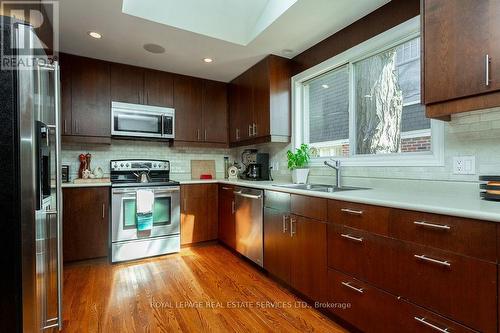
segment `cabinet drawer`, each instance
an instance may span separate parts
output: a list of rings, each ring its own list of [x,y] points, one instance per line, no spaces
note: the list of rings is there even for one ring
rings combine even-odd
[[[401,295],[414,303],[422,306],[483,332],[496,332],[497,284],[497,268],[495,264],[411,243],[395,241],[401,244],[393,247],[394,251],[391,255],[378,260],[392,260],[395,265],[391,273],[398,277],[398,284],[394,284],[395,288],[386,284],[385,288],[394,289],[395,294]]]
[[[492,223],[448,216],[409,211],[399,210],[393,210],[391,214],[389,230],[392,237],[462,254],[494,262],[496,262],[496,225]]]
[[[266,208],[270,208],[285,212],[290,212],[291,206],[291,195],[288,193],[273,191],[267,191],[266,189],[265,193],[265,197],[264,204]]]
[[[331,223],[346,225],[358,229],[365,230],[384,235],[388,235],[388,228],[390,209],[383,207],[362,204],[347,202],[332,200],[328,201],[328,221]]]
[[[327,220],[327,199],[291,194],[291,211],[293,214],[318,220],[325,221]]]
[[[348,275],[329,269],[328,274],[328,308],[333,313],[364,332],[419,332],[430,333],[448,329],[448,332],[474,332],[468,328],[444,318],[434,313],[430,312],[356,279]]]
[[[389,256],[393,251],[392,247],[393,243],[385,241],[387,238],[382,237],[363,231],[336,224],[328,224],[328,267],[350,274],[357,278],[363,279],[377,286],[391,285],[397,282],[397,277],[393,275],[393,271],[397,271],[392,260],[389,260]]]

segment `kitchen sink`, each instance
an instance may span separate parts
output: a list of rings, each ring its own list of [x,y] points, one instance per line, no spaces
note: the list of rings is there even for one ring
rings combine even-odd
[[[337,192],[356,190],[365,190],[369,188],[354,187],[346,186],[339,187],[331,185],[321,184],[284,184],[282,185],[275,185],[273,186],[284,188],[303,190],[332,193]]]

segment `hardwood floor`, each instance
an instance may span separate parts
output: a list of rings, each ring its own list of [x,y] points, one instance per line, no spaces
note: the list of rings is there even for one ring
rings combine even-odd
[[[121,264],[111,265],[103,260],[65,265],[64,272],[63,323],[65,332],[179,332],[347,332],[317,311],[304,305],[301,300],[228,250],[218,245],[209,245],[182,249],[181,253],[162,257]]]

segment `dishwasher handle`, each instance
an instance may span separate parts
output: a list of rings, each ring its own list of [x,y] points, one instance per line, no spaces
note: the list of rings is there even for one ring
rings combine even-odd
[[[243,193],[240,191],[234,191],[236,192],[232,192],[237,196],[240,196],[245,198],[256,199],[261,199],[262,197],[262,195],[254,195]]]

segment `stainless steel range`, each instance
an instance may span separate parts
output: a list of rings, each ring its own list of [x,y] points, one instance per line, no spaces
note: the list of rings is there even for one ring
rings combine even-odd
[[[118,262],[177,252],[180,252],[180,187],[178,182],[170,181],[170,162],[165,160],[111,160],[110,165],[110,173],[112,185],[112,205],[111,216],[112,220],[111,241],[111,254],[112,262]],[[150,218],[149,224],[143,222],[145,218]],[[150,206],[144,211],[144,207]]]

